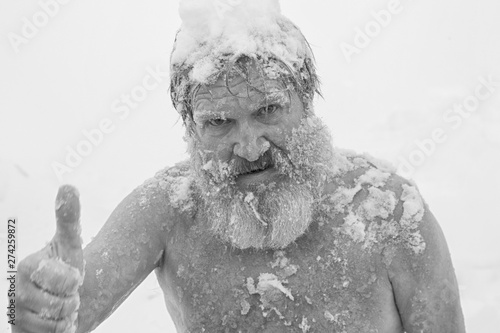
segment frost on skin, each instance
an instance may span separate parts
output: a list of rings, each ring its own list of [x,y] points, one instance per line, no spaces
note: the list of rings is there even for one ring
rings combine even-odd
[[[248,313],[250,310],[250,304],[247,300],[243,299],[240,301],[241,309],[241,314],[244,315],[248,314]]]
[[[363,188],[359,184],[352,188],[340,187],[335,191],[335,193],[329,198],[334,207],[335,211],[339,212],[343,212],[352,202],[356,194]]]
[[[372,221],[377,217],[382,217],[380,218],[386,219],[392,214],[396,206],[396,202],[395,193],[389,190],[383,191],[375,187],[371,187],[368,189],[369,193],[367,197],[362,203],[358,209],[358,214],[364,216],[367,220]]]
[[[366,225],[371,226],[377,217],[385,219],[392,215],[396,205],[396,200],[395,195],[391,190],[383,191],[374,187],[370,187],[368,190],[368,195],[361,203],[355,212],[350,212],[344,219],[343,231],[348,235],[356,242],[364,241],[366,236],[365,229]],[[369,245],[370,241],[364,243],[366,249]],[[370,235],[370,239],[373,239],[374,235]],[[369,230],[373,232],[373,228]]]
[[[400,243],[416,254],[421,254],[425,249],[425,242],[418,229],[425,210],[423,201],[417,189],[413,186],[405,184],[401,184],[402,193],[398,201],[396,192],[400,193],[398,189],[392,187],[397,185],[388,185],[392,176],[391,169],[387,164],[368,156],[361,157],[349,151],[336,149],[337,153],[344,155],[353,164],[352,168],[345,168],[341,175],[346,175],[351,171],[356,173],[363,172],[351,182],[345,183],[339,182],[340,186],[319,206],[328,211],[330,216],[341,216],[343,222],[340,227],[340,231],[351,238],[354,243],[362,243],[363,249],[371,251],[375,250],[374,245],[382,246],[386,262],[389,263],[394,254],[387,245]],[[399,203],[403,211],[399,220],[393,215]]]
[[[338,324],[339,325],[345,326],[345,321],[344,323],[343,317],[348,317],[348,313],[350,313],[346,310],[343,311],[334,315],[329,311],[327,310],[325,310],[324,314],[325,320],[326,318],[329,322]]]
[[[262,316],[267,317],[273,311],[277,314],[280,319],[284,320],[285,316],[281,313],[280,309],[284,304],[286,298],[292,301],[296,300],[291,290],[283,285],[288,283],[287,278],[296,274],[299,268],[297,265],[291,264],[286,256],[284,251],[276,251],[273,256],[274,260],[268,264],[271,268],[276,269],[276,274],[272,273],[260,273],[257,284],[255,284],[255,280],[251,277],[247,277],[245,287],[250,295],[259,295],[260,307],[262,311]],[[246,300],[241,301],[242,310],[242,314],[247,314],[250,306]],[[290,321],[284,321],[285,326],[291,325]],[[307,320],[304,326],[307,327]],[[286,306],[283,308],[286,310]]]
[[[365,225],[361,219],[358,214],[351,212],[344,220],[343,231],[352,238],[354,242],[362,242],[365,238]]]
[[[384,172],[377,168],[371,168],[366,171],[366,173],[361,176],[360,176],[358,180],[359,184],[369,184],[374,186],[375,187],[382,187],[385,185],[391,174],[387,172]]]
[[[424,213],[424,206],[423,201],[418,191],[415,187],[403,184],[403,193],[401,198],[404,202],[403,207],[404,208],[402,217],[401,218],[401,225],[410,229],[415,229],[418,227],[418,223],[422,220]]]
[[[42,289],[57,295],[74,295],[82,284],[84,277],[77,268],[72,267],[59,258],[55,259],[44,259],[40,261],[37,269],[32,272],[30,279]],[[49,278],[47,277],[51,274],[55,274],[59,279]],[[54,281],[58,281],[58,285],[54,285]]]
[[[285,279],[297,273],[297,272],[299,268],[298,266],[290,263],[288,258],[285,256],[285,252],[283,251],[276,251],[274,254],[275,261],[274,261],[270,264],[271,268],[276,268],[278,267],[279,269],[276,274],[281,279]]]
[[[425,250],[426,244],[418,229],[419,225],[422,220],[425,210],[423,201],[416,187],[403,184],[403,192],[401,199],[404,201],[403,206],[403,214],[401,218],[400,223],[403,229],[403,236],[406,241],[405,245],[417,254],[421,253]]]
[[[351,237],[354,242],[363,242],[366,238],[366,227],[368,226],[378,218],[387,219],[392,215],[397,203],[394,192],[382,190],[391,174],[382,171],[372,166],[354,180],[354,185],[339,186],[329,198],[329,204],[334,210],[335,214],[344,214],[344,222],[342,226],[342,231]],[[350,152],[342,151],[347,156],[349,156],[349,160],[359,159],[358,157],[350,156]],[[354,200],[357,195],[364,198],[359,202]],[[373,235],[370,235],[370,243],[374,242]],[[365,247],[368,247],[368,243],[365,243]]]
[[[169,167],[156,173],[154,177],[144,182],[141,190],[142,192],[139,201],[139,205],[145,209],[149,206],[148,198],[152,198],[151,194],[158,190],[165,193],[169,200],[169,204],[173,207],[182,211],[191,211],[194,207],[194,203],[192,197],[192,191],[193,177],[186,165],[178,165],[174,167]]]
[[[299,326],[303,333],[307,333],[311,328],[310,324],[309,326],[308,323],[308,318],[307,318],[303,316],[301,324]]]
[[[258,293],[262,296],[270,290],[274,288],[282,292],[286,296],[293,301],[294,298],[290,290],[284,287],[282,283],[287,283],[286,277],[287,278],[297,273],[298,267],[297,265],[290,264],[289,259],[285,255],[284,251],[275,251],[274,256],[275,260],[270,263],[271,268],[279,268],[276,275],[272,273],[262,273],[258,278],[258,283],[256,289],[254,286],[254,281],[252,277],[247,278],[247,288],[250,294],[254,294]],[[261,299],[264,305],[265,300]]]
[[[387,161],[374,157],[367,153],[360,154],[353,150],[342,148],[335,148],[338,152],[346,157],[358,168],[373,168],[381,172],[392,174],[396,174],[397,169],[394,165]]]
[[[390,176],[390,174],[381,171],[375,168],[370,168],[362,175],[358,178],[354,187],[350,187],[340,186],[331,196],[330,200],[334,206],[336,211],[340,212],[344,211],[353,200],[355,195],[362,190],[362,186],[367,184],[376,187],[383,187]],[[344,170],[349,170],[352,168],[344,168]]]
[[[368,248],[377,243],[383,245],[400,243],[405,247],[409,249],[416,254],[421,254],[425,250],[426,244],[419,230],[420,222],[422,221],[425,210],[423,200],[415,187],[404,184],[402,184],[403,193],[400,198],[402,205],[403,212],[401,217],[397,220],[389,212],[394,210],[397,203],[393,192],[389,190],[385,192],[390,194],[391,199],[385,202],[391,204],[385,212],[390,214],[387,216],[381,216],[379,223],[370,223],[367,228],[364,248]],[[387,245],[384,249],[384,261],[389,265],[394,255],[394,248]]]
[[[286,283],[286,280],[280,281],[276,275],[271,273],[261,273],[258,278],[257,286],[255,287],[253,278],[248,277],[246,286],[250,294],[260,294],[261,308],[263,311],[263,316],[266,317],[273,310],[281,319],[285,319],[276,306],[275,303],[281,303],[283,300],[283,295],[293,301],[294,298],[290,290],[283,286],[283,283]]]
[[[274,293],[275,289],[280,291],[287,297],[293,301],[294,298],[290,290],[284,287],[283,284],[287,281],[280,281],[276,275],[271,273],[261,273],[258,279],[258,283],[256,288],[256,292],[262,296],[261,300],[265,306],[268,301],[273,300],[274,296],[268,296]]]
[[[188,210],[192,208],[193,203],[190,197],[190,187],[193,180],[189,177],[172,177],[169,175],[164,179],[160,181],[160,186],[164,189],[168,189],[171,203],[173,207],[178,208],[182,210]]]

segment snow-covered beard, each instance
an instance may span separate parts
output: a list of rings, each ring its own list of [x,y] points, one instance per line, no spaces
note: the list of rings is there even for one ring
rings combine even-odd
[[[315,205],[331,170],[333,150],[329,132],[317,117],[309,114],[287,139],[283,150],[273,145],[255,162],[238,159],[228,162],[217,161],[212,154],[201,153],[194,138],[188,137],[192,163],[203,202],[203,211],[210,230],[214,235],[240,249],[254,248],[259,249],[280,249],[285,248],[305,233],[312,221]],[[254,185],[241,189],[235,182],[238,175],[270,164],[279,171],[275,181],[265,185]]]

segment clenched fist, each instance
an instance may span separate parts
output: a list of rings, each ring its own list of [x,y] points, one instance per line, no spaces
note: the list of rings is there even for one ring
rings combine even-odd
[[[40,251],[27,257],[18,264],[18,294],[16,298],[17,309],[15,326],[11,326],[14,333],[76,332],[77,313],[80,303],[78,289],[83,282],[84,266],[82,243],[80,235],[80,205],[78,192],[73,186],[65,185],[60,187],[57,195],[55,208],[57,224],[56,234],[50,243]]]

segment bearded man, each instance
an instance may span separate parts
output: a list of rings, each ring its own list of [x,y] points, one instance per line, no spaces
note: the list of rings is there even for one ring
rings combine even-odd
[[[100,232],[82,252],[79,234],[79,202],[76,190],[68,186],[61,187],[56,202],[57,232],[52,242],[44,249],[24,259],[19,267],[19,287],[17,321],[13,332],[90,332],[114,311],[153,269],[164,292],[167,309],[179,332],[451,332],[465,332],[456,278],[443,234],[414,185],[394,174],[394,170],[385,163],[333,147],[328,130],[314,113],[312,100],[319,87],[311,50],[298,28],[282,15],[275,15],[272,22],[253,26],[243,49],[234,43],[242,36],[233,29],[207,35],[200,43],[187,23],[178,34],[173,53],[171,94],[174,105],[184,120],[190,160],[161,171],[129,195],[115,210]]]

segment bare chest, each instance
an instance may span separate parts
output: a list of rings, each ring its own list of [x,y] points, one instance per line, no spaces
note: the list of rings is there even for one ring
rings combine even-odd
[[[171,240],[163,267],[157,272],[160,283],[164,289],[167,306],[180,332],[399,332],[399,317],[395,308],[390,284],[384,274],[385,269],[373,254],[368,255],[346,238],[330,229],[315,227],[286,249],[278,251],[237,250],[229,247],[211,236],[202,227],[192,226],[181,232]]]

